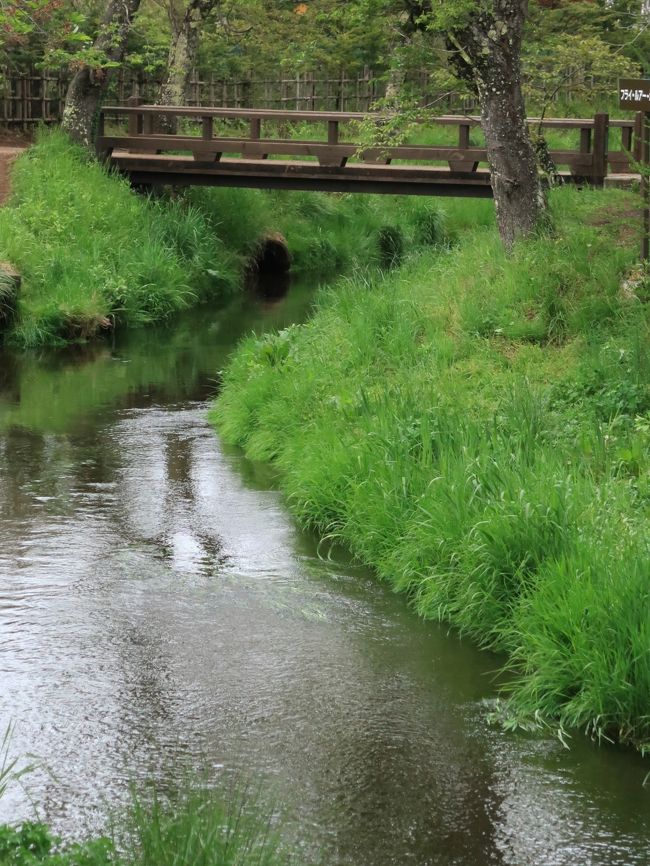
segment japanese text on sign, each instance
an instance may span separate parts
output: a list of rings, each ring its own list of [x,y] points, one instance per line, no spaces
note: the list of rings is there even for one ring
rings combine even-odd
[[[619,93],[620,107],[629,109],[650,111],[650,80],[640,79],[619,80]]]

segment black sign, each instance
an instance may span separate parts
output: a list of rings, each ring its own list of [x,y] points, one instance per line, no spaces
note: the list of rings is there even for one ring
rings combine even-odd
[[[633,110],[650,112],[650,80],[646,79],[621,79],[619,82],[619,92],[620,108]]]

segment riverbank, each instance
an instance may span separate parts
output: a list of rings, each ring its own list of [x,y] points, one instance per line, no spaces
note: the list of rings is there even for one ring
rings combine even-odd
[[[134,193],[123,179],[109,173],[57,131],[41,134],[36,144],[13,165],[11,198],[0,212],[0,261],[9,261],[23,275],[16,316],[4,338],[8,344],[24,348],[88,340],[114,327],[147,325],[168,318],[186,307],[220,301],[240,290],[246,273],[266,236],[285,238],[295,272],[322,278],[357,268],[368,270],[394,265],[411,249],[442,242],[446,234],[438,203],[416,198],[398,202],[394,197],[290,193],[229,189],[194,189],[150,198]],[[489,208],[482,208],[483,219],[488,219]]]
[[[584,730],[593,737],[632,743],[644,751],[650,742],[650,601],[647,591],[649,556],[647,525],[650,496],[650,372],[648,282],[621,288],[621,281],[638,254],[634,198],[624,193],[559,189],[550,198],[557,232],[519,246],[510,260],[504,256],[494,228],[482,226],[466,232],[457,248],[442,256],[423,253],[384,278],[345,281],[324,294],[310,323],[241,344],[228,369],[213,418],[223,437],[257,460],[273,460],[281,470],[281,485],[299,522],[344,545],[410,599],[422,616],[449,622],[484,646],[507,653],[512,676],[501,713],[508,724]]]

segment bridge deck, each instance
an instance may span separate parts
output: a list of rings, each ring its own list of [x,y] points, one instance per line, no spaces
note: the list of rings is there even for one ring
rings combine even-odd
[[[385,165],[349,164],[345,166],[325,166],[308,161],[223,158],[217,162],[178,155],[133,154],[117,151],[112,156],[112,163],[136,185],[176,184],[181,185],[213,185],[275,189],[378,193],[385,194],[491,197],[490,172],[482,169],[472,172],[452,172],[449,168],[407,165]]]

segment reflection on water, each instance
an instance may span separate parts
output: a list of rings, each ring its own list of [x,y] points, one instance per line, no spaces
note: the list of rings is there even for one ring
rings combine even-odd
[[[0,721],[17,723],[14,750],[43,755],[55,775],[38,774],[30,782],[31,795],[59,830],[76,833],[101,827],[109,807],[124,798],[128,778],[156,777],[166,784],[187,766],[211,768],[213,776],[240,773],[258,780],[287,806],[288,829],[311,863],[314,850],[325,848],[325,863],[363,866],[397,864],[599,864],[647,864],[650,792],[641,785],[647,768],[639,757],[579,741],[569,754],[558,741],[507,735],[486,725],[484,699],[493,697],[491,673],[499,661],[414,618],[403,602],[342,556],[319,560],[314,541],[296,530],[271,482],[271,473],[221,445],[206,422],[206,402],[233,341],[253,328],[284,324],[303,315],[309,296],[293,289],[282,303],[239,301],[226,311],[193,313],[169,329],[132,334],[117,342],[54,357],[0,357]],[[16,789],[0,803],[0,821],[32,815],[26,794]]]

